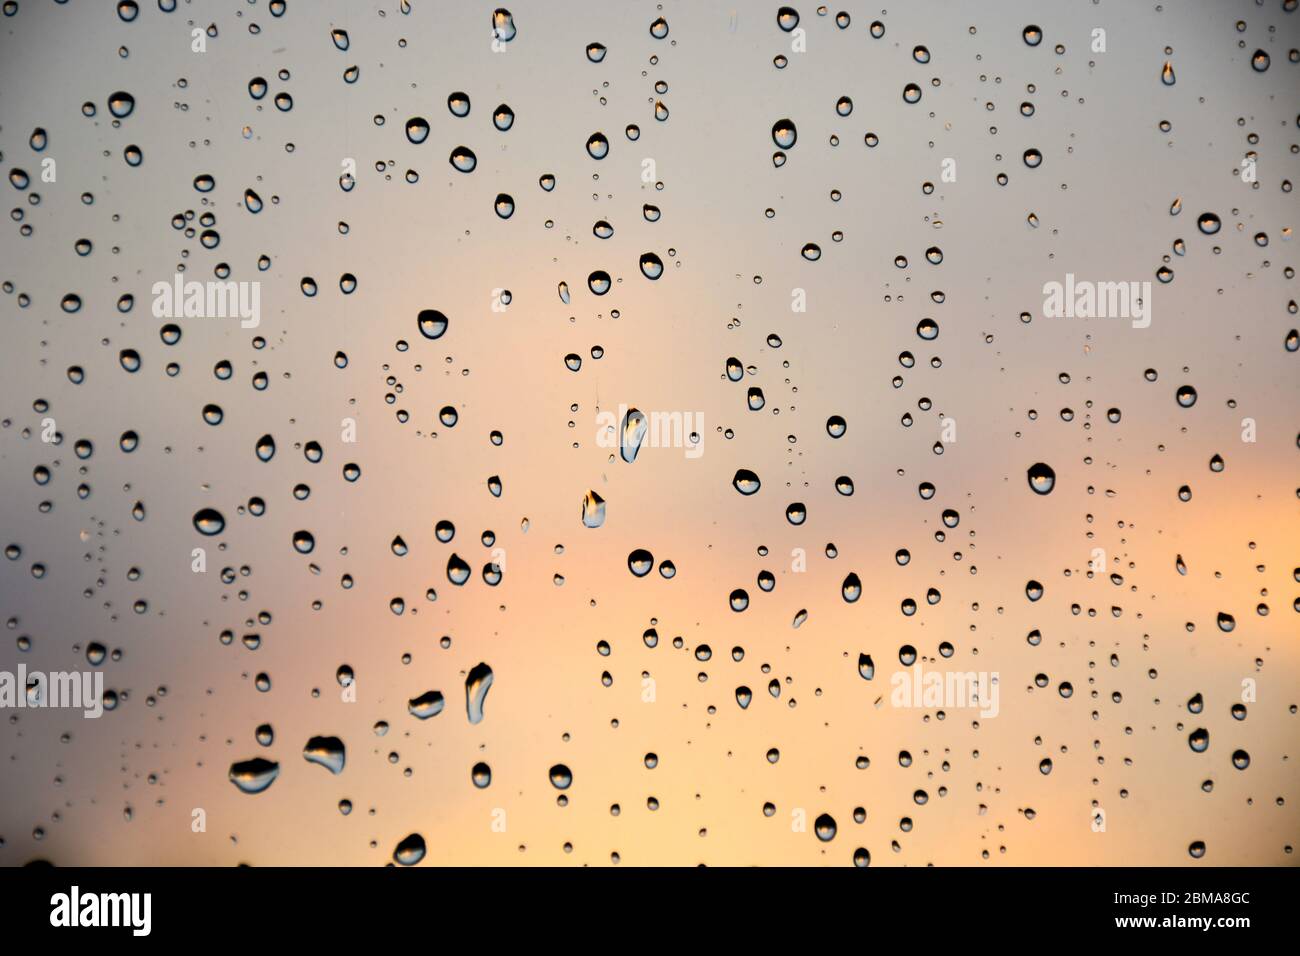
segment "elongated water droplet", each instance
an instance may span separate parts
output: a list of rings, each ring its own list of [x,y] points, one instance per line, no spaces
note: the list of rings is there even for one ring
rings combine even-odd
[[[253,759],[232,764],[229,771],[229,778],[240,791],[247,794],[256,794],[265,791],[278,777],[280,767],[278,763],[260,758]]]
[[[605,521],[606,507],[605,500],[594,490],[588,490],[582,501],[581,518],[582,522],[585,527],[593,529],[601,527]]]
[[[439,714],[444,710],[445,702],[443,694],[438,691],[432,690],[408,701],[408,713],[420,720],[426,720]]]
[[[206,508],[195,513],[193,520],[194,527],[203,535],[212,536],[220,534],[224,530],[225,524],[224,518],[216,509]]]
[[[448,559],[446,571],[448,579],[457,586],[463,586],[469,579],[471,572],[470,566],[454,552]]]
[[[316,736],[309,739],[303,750],[303,756],[307,761],[324,767],[336,775],[343,771],[345,764],[345,750],[343,742],[338,737]]]
[[[626,413],[620,429],[620,456],[626,463],[633,463],[636,459],[648,428],[645,416],[638,409],[630,408]]]
[[[492,15],[492,32],[495,39],[500,42],[504,43],[512,41],[516,35],[516,29],[511,12],[504,8],[497,8]]]
[[[492,685],[494,677],[492,669],[485,663],[481,662],[469,671],[465,684],[467,713],[470,724],[476,724],[482,721],[484,716],[484,705],[487,694]]]

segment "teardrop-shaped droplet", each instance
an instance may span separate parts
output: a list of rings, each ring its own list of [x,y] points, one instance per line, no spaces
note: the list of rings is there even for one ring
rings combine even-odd
[[[629,408],[624,417],[620,431],[620,456],[624,462],[633,463],[636,459],[648,428],[647,421],[644,415],[638,410],[634,408]]]
[[[445,702],[443,694],[438,691],[432,690],[408,701],[408,713],[420,720],[426,720],[439,714],[444,710]]]
[[[395,848],[393,854],[394,861],[403,866],[411,866],[419,863],[426,856],[426,845],[422,836],[417,833],[412,833],[399,842]]]
[[[858,661],[858,668],[860,676],[865,680],[873,680],[875,671],[874,664],[870,654],[860,653]]]
[[[733,478],[733,487],[741,494],[747,496],[755,494],[762,486],[758,475],[747,469],[738,469]]]
[[[448,110],[455,116],[459,118],[463,118],[469,114],[471,107],[470,99],[466,93],[458,91],[450,94],[447,99]]]
[[[417,318],[420,331],[425,338],[432,339],[438,339],[446,332],[448,325],[448,320],[444,314],[437,310],[426,309],[420,311]]]
[[[588,490],[582,501],[581,518],[582,522],[585,527],[593,529],[601,527],[605,521],[606,507],[605,500],[594,490]]]
[[[448,579],[457,586],[463,586],[469,579],[471,572],[470,566],[454,552],[448,559],[446,571]]]
[[[830,814],[823,813],[817,817],[814,824],[814,828],[817,839],[822,842],[828,842],[834,839],[837,833],[837,827],[836,822]]]
[[[193,518],[194,527],[203,535],[212,536],[220,534],[224,530],[225,524],[224,518],[216,509],[206,508],[196,512]]]

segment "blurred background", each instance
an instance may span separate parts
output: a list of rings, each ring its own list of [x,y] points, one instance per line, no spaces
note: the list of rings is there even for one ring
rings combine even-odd
[[[111,709],[94,721],[71,709],[6,709],[0,734],[0,864],[291,865],[1293,865],[1297,835],[1300,543],[1295,255],[1300,22],[1295,2],[901,4],[888,8],[705,2],[493,4],[18,0],[0,15],[0,161],[8,218],[0,232],[0,672],[101,670]],[[153,287],[180,272],[187,281],[257,282],[261,319],[156,316]],[[1044,283],[1147,282],[1151,322],[1044,315]],[[916,670],[997,675],[997,716],[963,705],[896,707],[891,679]],[[628,463],[604,432],[627,409],[682,417],[699,441],[645,442]],[[470,722],[466,681],[491,668],[481,721]],[[1050,494],[1036,494],[1026,476],[1040,462],[1055,472]],[[419,720],[409,702],[436,690],[445,709]],[[437,339],[420,331],[424,309],[447,319]],[[220,513],[220,533],[200,533],[204,508]],[[638,577],[628,557],[643,548],[654,564]],[[738,492],[738,470],[758,476],[757,493]]]

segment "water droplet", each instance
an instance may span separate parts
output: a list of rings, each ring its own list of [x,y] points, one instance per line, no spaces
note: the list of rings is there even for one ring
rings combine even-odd
[[[427,120],[422,117],[416,116],[407,120],[405,128],[405,133],[409,142],[413,144],[419,144],[425,142],[430,132],[430,126]]]
[[[470,724],[480,723],[484,716],[483,708],[487,694],[492,685],[494,677],[492,669],[485,663],[481,662],[470,670],[465,682],[467,713]]]
[[[132,94],[122,91],[112,93],[108,100],[108,108],[112,116],[121,119],[130,116],[135,106],[135,100]]]
[[[395,848],[393,854],[394,861],[403,866],[411,866],[419,863],[426,856],[426,845],[422,836],[417,833],[412,833],[399,842]]]
[[[648,428],[645,416],[638,409],[630,408],[626,413],[620,429],[620,456],[624,462],[633,463],[636,459]]]
[[[315,736],[309,739],[303,750],[303,756],[307,761],[324,767],[336,775],[343,771],[345,763],[345,749],[341,740],[336,737]]]
[[[455,585],[462,586],[468,581],[471,571],[469,565],[454,552],[448,559],[446,571],[448,579]]]
[[[591,157],[598,160],[602,160],[608,155],[609,149],[609,141],[603,133],[599,132],[595,132],[589,136],[586,142],[586,150]]]
[[[797,131],[793,122],[789,118],[780,120],[773,124],[771,133],[774,143],[783,150],[791,149],[797,141]]]
[[[585,527],[593,529],[601,527],[605,521],[606,509],[605,500],[594,490],[587,490],[582,502],[581,517],[582,522]]]
[[[438,691],[432,690],[408,701],[408,713],[420,720],[426,720],[438,715],[443,711],[445,704],[444,696]]]
[[[1047,495],[1053,490],[1056,478],[1054,470],[1048,465],[1040,462],[1033,465],[1029,468],[1027,474],[1029,485],[1034,492],[1040,495]]]
[[[278,763],[259,758],[253,759],[232,764],[229,771],[229,778],[240,791],[247,794],[258,794],[268,789],[278,776],[280,768]]]
[[[202,534],[208,536],[218,535],[224,530],[225,524],[224,518],[216,509],[206,508],[196,512],[193,518],[194,527]]]
[[[447,100],[448,110],[455,116],[461,118],[468,116],[471,108],[471,104],[470,99],[466,93],[459,91],[449,94]]]
[[[431,309],[424,309],[418,315],[418,326],[423,336],[429,339],[438,339],[447,331],[448,321],[445,315],[439,311]]]
[[[837,827],[836,822],[830,814],[824,813],[816,818],[814,825],[815,833],[818,840],[822,842],[829,842],[834,839],[837,833]]]
[[[740,494],[747,496],[755,494],[762,487],[758,475],[748,469],[738,469],[733,478],[733,485]]]
[[[646,549],[636,549],[629,554],[627,563],[630,571],[635,577],[644,577],[652,570],[654,562],[653,555]]]
[[[858,661],[858,670],[861,677],[865,680],[869,681],[873,679],[875,671],[874,664],[871,655],[864,653],[860,653]]]
[[[504,43],[512,41],[516,35],[516,29],[511,12],[504,8],[497,8],[492,15],[492,32],[495,39],[500,42]]]
[[[450,154],[449,161],[454,168],[463,173],[469,174],[475,169],[477,162],[476,156],[472,150],[465,146],[457,146]]]

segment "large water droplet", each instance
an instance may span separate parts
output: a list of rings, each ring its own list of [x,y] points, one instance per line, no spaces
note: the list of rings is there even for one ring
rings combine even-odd
[[[477,162],[476,154],[469,148],[463,145],[455,147],[449,157],[449,161],[454,168],[463,173],[470,173],[475,169]]]
[[[448,320],[444,314],[437,310],[425,309],[418,314],[418,326],[423,336],[429,339],[438,339],[446,332],[448,325]]]
[[[504,43],[512,41],[516,35],[516,29],[511,12],[504,8],[497,8],[492,15],[492,33],[495,40]]]
[[[635,462],[648,428],[647,421],[644,415],[638,409],[630,408],[625,414],[620,431],[620,455],[624,462],[630,463]]]
[[[212,536],[220,534],[224,530],[225,524],[224,518],[217,510],[210,508],[205,508],[195,513],[193,520],[194,527],[203,535]]]
[[[430,124],[422,117],[416,116],[407,120],[405,128],[406,137],[410,143],[415,144],[423,143],[428,137],[430,130]]]
[[[586,143],[586,150],[591,157],[598,160],[604,159],[608,155],[609,149],[609,141],[603,133],[596,132],[590,135]]]
[[[549,779],[553,787],[559,790],[566,790],[571,786],[573,779],[573,775],[568,766],[561,764],[556,764],[551,767],[548,774]]]
[[[336,775],[343,771],[345,763],[345,750],[343,742],[337,737],[316,736],[309,739],[303,750],[303,756],[307,761],[324,767]]]
[[[247,794],[256,794],[265,791],[278,777],[280,767],[278,763],[259,758],[254,758],[250,760],[233,763],[229,770],[229,778],[240,791]]]
[[[594,490],[588,490],[582,501],[581,519],[584,526],[592,529],[601,527],[605,521],[606,507],[605,500]]]
[[[470,670],[465,683],[467,711],[470,724],[476,724],[482,721],[484,716],[483,708],[487,694],[492,685],[494,676],[491,668],[485,663],[481,662]]]

